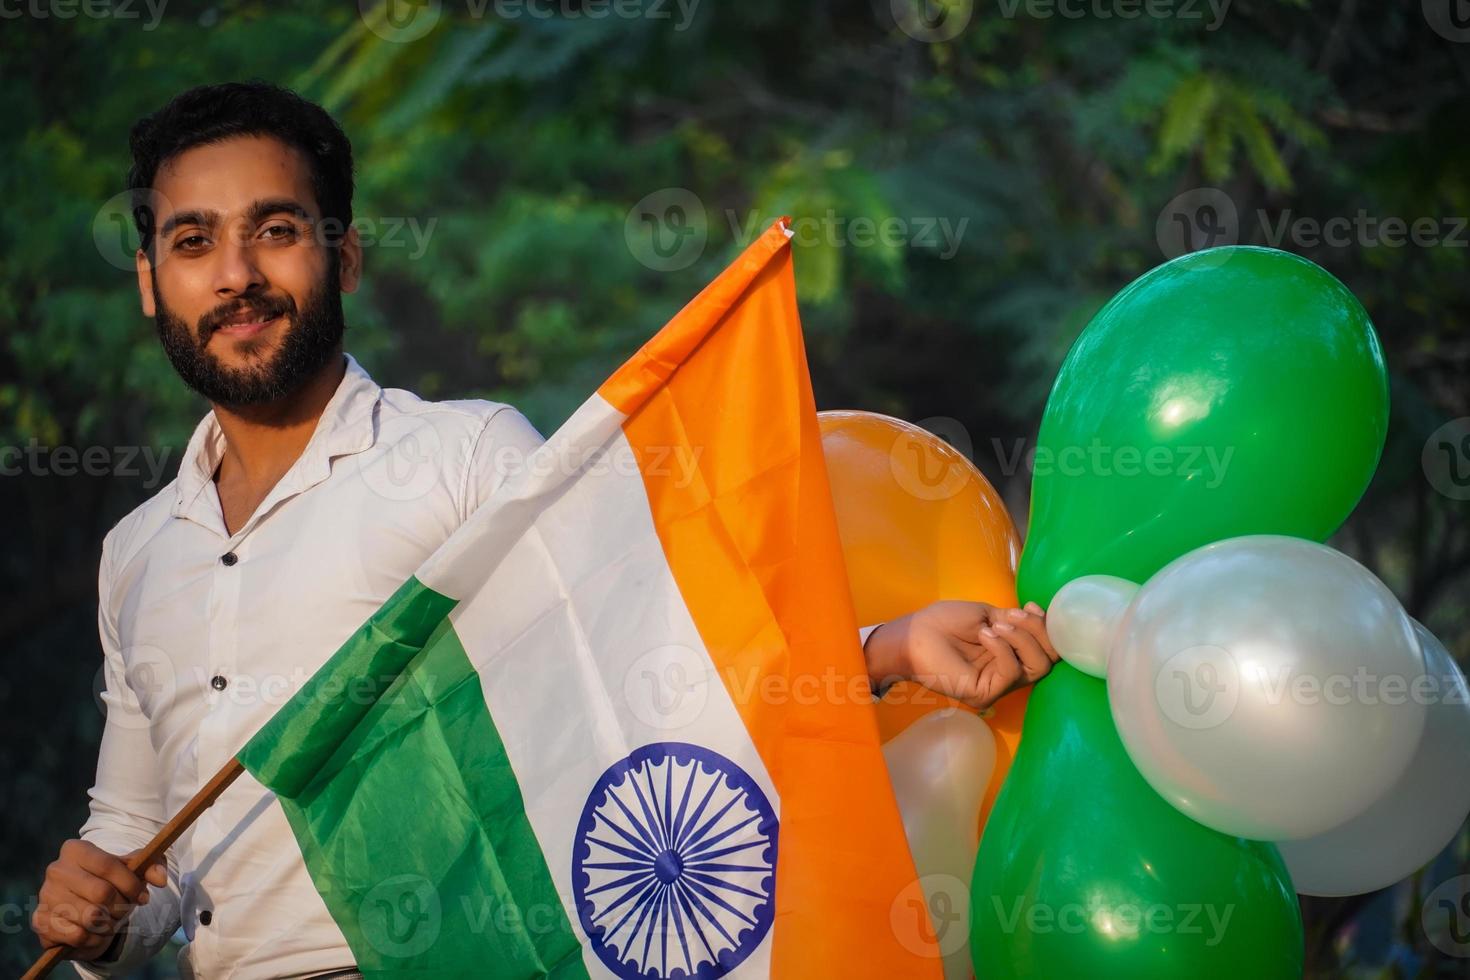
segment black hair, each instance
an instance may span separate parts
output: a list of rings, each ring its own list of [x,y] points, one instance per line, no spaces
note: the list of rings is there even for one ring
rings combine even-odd
[[[334,231],[329,240],[335,245],[352,221],[353,169],[351,144],[341,128],[325,109],[287,89],[259,80],[198,86],[177,95],[162,108],[140,119],[130,131],[130,145],[133,161],[128,177],[134,219],[144,251],[151,253],[156,225],[147,197],[161,165],[192,148],[242,136],[270,136],[302,152],[310,164],[312,185],[322,217]]]

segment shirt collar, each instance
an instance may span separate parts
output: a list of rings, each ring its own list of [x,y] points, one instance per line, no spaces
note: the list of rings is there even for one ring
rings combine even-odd
[[[381,388],[349,353],[345,353],[346,368],[338,387],[324,408],[311,437],[301,455],[273,489],[271,497],[303,491],[329,476],[332,457],[365,451],[375,440],[374,410],[381,395]],[[179,470],[172,516],[184,517],[205,486],[212,482],[225,448],[225,438],[212,408],[197,425],[185,450]]]

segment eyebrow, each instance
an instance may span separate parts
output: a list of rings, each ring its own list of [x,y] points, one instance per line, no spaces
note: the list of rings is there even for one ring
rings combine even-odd
[[[312,218],[303,205],[291,198],[272,198],[255,201],[246,210],[246,218],[252,224],[257,223],[274,214],[289,214],[309,222]],[[204,228],[213,228],[221,221],[221,212],[213,209],[185,209],[174,213],[162,225],[158,235],[165,238],[176,228],[186,225],[197,225]]]

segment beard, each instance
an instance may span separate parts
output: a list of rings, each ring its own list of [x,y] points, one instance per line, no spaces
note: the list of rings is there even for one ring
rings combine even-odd
[[[158,287],[156,269],[152,276],[158,334],[166,355],[185,384],[212,403],[232,408],[270,403],[293,394],[323,369],[340,347],[345,328],[341,299],[338,257],[334,256],[323,279],[299,311],[293,297],[262,295],[221,306],[200,318],[197,333],[165,305]],[[242,368],[226,367],[206,346],[210,337],[226,319],[249,310],[264,320],[283,316],[285,331],[272,355],[252,358],[253,364]],[[241,345],[246,354],[254,353],[249,346]]]

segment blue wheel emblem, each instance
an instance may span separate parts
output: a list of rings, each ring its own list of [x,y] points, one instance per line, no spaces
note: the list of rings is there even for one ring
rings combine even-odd
[[[593,787],[584,806],[573,848],[572,877],[574,897],[582,928],[603,963],[622,980],[705,979],[726,976],[760,945],[773,923],[778,820],[763,791],[747,773],[728,758],[699,746],[678,742],[645,744],[606,770]]]

